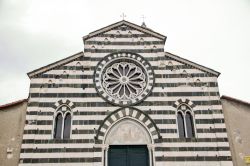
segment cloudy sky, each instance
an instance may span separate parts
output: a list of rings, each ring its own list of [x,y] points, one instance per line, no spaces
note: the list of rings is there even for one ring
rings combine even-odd
[[[0,0],[0,104],[2,104],[24,98],[28,97],[29,87],[29,79],[26,74],[28,72],[83,50],[83,45],[81,37],[86,35],[90,32],[121,20],[120,14],[123,12],[127,15],[126,20],[140,25],[142,22],[142,15],[146,16],[146,23],[148,27],[168,37],[166,43],[165,50],[200,64],[211,68],[221,72],[219,79],[219,86],[221,95],[227,95],[247,101],[250,101],[249,89],[250,73],[250,0],[149,0],[71,0]]]

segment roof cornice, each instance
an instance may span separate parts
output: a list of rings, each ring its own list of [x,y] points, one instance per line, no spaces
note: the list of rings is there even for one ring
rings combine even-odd
[[[130,22],[123,20],[118,22],[117,22],[113,24],[109,25],[105,27],[92,32],[87,35],[83,37],[83,41],[85,41],[85,40],[97,35],[101,33],[103,33],[115,28],[116,27],[123,25],[126,25],[134,28],[145,33],[151,34],[153,36],[162,40],[164,40],[165,43],[167,37],[150,29],[143,27],[140,26]]]
[[[229,96],[224,95],[220,97],[222,98],[220,99],[229,100],[235,102],[241,103],[246,105],[250,106],[250,103],[239,99],[234,98]]]
[[[180,62],[184,63],[188,65],[190,65],[201,70],[212,74],[216,76],[217,77],[219,77],[220,74],[221,73],[210,68],[200,65],[196,63],[183,58],[171,53],[167,52],[165,52],[165,56],[168,56]]]
[[[9,107],[17,105],[21,103],[26,102],[29,100],[27,99],[23,99],[16,101],[2,105],[0,105],[0,109],[8,108]]]
[[[84,55],[84,54],[81,50],[81,52],[75,54],[63,59],[50,64],[45,66],[32,71],[26,74],[30,77],[28,78],[30,78],[38,74],[43,73],[54,68],[58,66],[63,65],[69,62],[70,62],[75,59]]]

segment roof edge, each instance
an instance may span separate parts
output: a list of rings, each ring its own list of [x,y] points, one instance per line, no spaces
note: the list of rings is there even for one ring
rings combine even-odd
[[[222,95],[221,98],[222,99],[228,100],[241,103],[246,105],[250,106],[250,103],[242,100],[231,97],[230,96]]]
[[[105,32],[115,27],[120,25],[125,24],[129,26],[132,26],[133,28],[146,32],[144,33],[149,33],[155,36],[156,37],[161,39],[165,41],[164,42],[166,41],[167,37],[159,33],[147,28],[142,27],[138,25],[125,20],[123,20],[118,22],[117,22],[104,27],[97,30],[89,33],[89,34],[82,37],[84,41],[89,38],[94,36],[100,33]]]
[[[218,77],[219,77],[219,76],[221,73],[212,69],[199,64],[191,61],[189,60],[176,55],[169,52],[167,52],[165,51],[166,54],[164,55],[169,56],[172,58],[180,61],[185,63],[189,65],[191,65],[203,71],[208,72]]]
[[[0,109],[7,108],[11,106],[14,106],[20,104],[20,103],[28,101],[28,99],[21,99],[19,100],[5,104],[4,105],[0,105]]]
[[[26,74],[30,77],[29,78],[33,77],[33,76],[47,71],[51,69],[60,65],[62,65],[69,62],[70,61],[79,57],[85,54],[84,53],[82,50],[81,52],[79,52],[63,59],[59,60],[55,62],[39,68],[32,71]]]

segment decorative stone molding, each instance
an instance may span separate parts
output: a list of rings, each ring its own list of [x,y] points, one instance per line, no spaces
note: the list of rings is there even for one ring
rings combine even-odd
[[[136,120],[144,126],[149,131],[151,135],[153,140],[160,139],[162,138],[160,134],[159,130],[153,120],[146,114],[142,111],[139,110],[135,108],[126,107],[128,108],[121,108],[115,111],[106,117],[102,123],[99,127],[96,134],[95,139],[101,141],[99,142],[103,142],[105,138],[104,138],[107,133],[111,127],[112,126],[121,120],[126,118],[128,119],[132,119]]]
[[[188,99],[180,99],[176,101],[173,106],[174,107],[176,108],[182,104],[186,104],[187,105],[191,108],[194,108],[195,106],[195,104],[191,101]]]
[[[63,105],[67,105],[72,111],[75,107],[74,103],[69,100],[63,99],[64,100],[60,100],[55,103],[52,107],[55,109],[56,109],[60,106]]]

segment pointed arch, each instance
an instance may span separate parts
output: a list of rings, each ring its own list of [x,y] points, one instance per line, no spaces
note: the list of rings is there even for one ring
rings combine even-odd
[[[191,108],[192,110],[195,106],[195,104],[191,101],[188,99],[181,99],[177,100],[174,104],[173,107],[178,108],[181,104],[185,104]]]
[[[103,142],[105,134],[106,134],[110,127],[123,118],[129,118],[137,120],[139,122],[146,127],[152,136],[152,139],[155,141],[162,138],[161,136],[158,128],[152,119],[146,114],[142,111],[136,108],[128,107],[124,108],[121,108],[113,112],[104,119],[102,123],[99,127],[96,133],[95,139],[100,141]]]
[[[71,110],[72,112],[74,110],[75,106],[73,102],[67,99],[68,100],[65,99],[63,99],[56,102],[56,103],[51,106],[55,109],[58,109],[60,107],[58,106],[64,105],[68,106]]]

